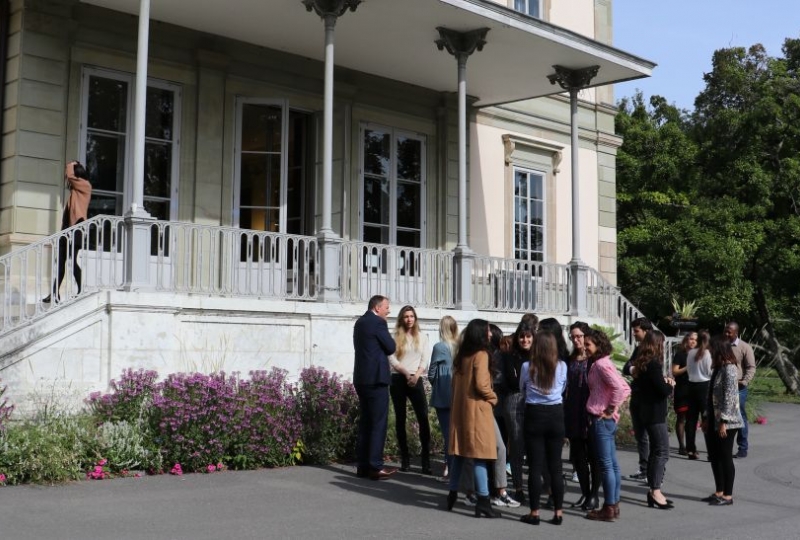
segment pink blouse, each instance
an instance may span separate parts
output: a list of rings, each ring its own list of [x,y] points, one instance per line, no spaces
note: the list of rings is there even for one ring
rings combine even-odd
[[[600,417],[609,406],[614,408],[613,420],[619,422],[619,413],[618,408],[628,397],[631,391],[629,386],[618,371],[608,356],[595,360],[589,370],[587,378],[589,389],[589,397],[586,408],[589,413]]]

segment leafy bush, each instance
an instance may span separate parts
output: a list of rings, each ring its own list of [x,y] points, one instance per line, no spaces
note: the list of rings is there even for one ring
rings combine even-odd
[[[98,451],[105,461],[110,471],[115,473],[132,470],[159,471],[163,468],[162,458],[159,449],[153,446],[152,439],[150,432],[142,422],[130,423],[124,420],[119,422],[106,422],[99,426],[97,433]]]
[[[352,457],[356,442],[359,407],[356,393],[352,383],[342,380],[339,376],[319,367],[309,367],[301,372],[297,403],[302,424],[303,458],[304,463],[323,464],[338,460],[345,460]]]
[[[2,397],[6,391],[6,387],[0,387],[0,433],[4,430],[7,423],[14,409],[14,405],[9,405],[7,399]]]
[[[94,415],[103,421],[137,423],[147,410],[152,400],[153,395],[156,389],[157,372],[151,371],[126,369],[122,374],[119,381],[111,380],[110,385],[111,393],[103,394],[99,392],[92,393],[86,401]]]
[[[32,483],[53,484],[82,478],[97,452],[94,426],[89,415],[73,416],[53,414],[48,416],[9,425],[5,432],[0,433],[0,469],[6,476],[7,484]]]

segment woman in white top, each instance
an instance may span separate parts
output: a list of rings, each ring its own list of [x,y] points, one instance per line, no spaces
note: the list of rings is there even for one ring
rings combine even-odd
[[[712,360],[709,348],[710,337],[708,331],[702,331],[697,334],[697,347],[688,351],[686,363],[686,372],[688,376],[688,407],[686,423],[686,448],[688,460],[697,460],[699,456],[696,446],[696,437],[697,423],[701,414],[705,409],[709,383],[712,371]]]
[[[411,306],[404,306],[399,313],[395,330],[396,353],[389,358],[392,373],[391,378],[390,393],[395,413],[397,442],[401,455],[401,471],[406,472],[411,468],[406,429],[406,399],[410,401],[418,421],[421,447],[421,473],[428,475],[432,474],[430,463],[430,430],[427,403],[423,382],[423,375],[427,374],[430,351],[427,337],[420,332],[416,310]]]

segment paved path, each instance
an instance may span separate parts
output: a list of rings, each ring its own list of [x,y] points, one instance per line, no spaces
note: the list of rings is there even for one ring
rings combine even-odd
[[[382,538],[451,538],[455,539],[524,538],[546,534],[546,538],[636,539],[800,539],[800,405],[767,405],[768,425],[751,427],[751,457],[738,461],[734,506],[713,508],[697,501],[713,490],[711,469],[706,461],[690,461],[673,454],[668,464],[665,491],[677,506],[669,512],[646,508],[644,484],[623,480],[621,519],[615,523],[594,523],[567,507],[561,528],[545,523],[536,528],[517,521],[526,509],[506,509],[501,520],[474,519],[469,509],[459,502],[451,514],[443,510],[445,487],[433,479],[415,474],[398,474],[391,480],[380,483],[356,478],[350,466],[308,467],[176,477],[166,476],[78,483],[53,487],[24,486],[0,489],[0,540],[187,539],[192,540]],[[623,473],[631,473],[636,467],[635,451],[619,450]],[[576,484],[568,484],[567,502],[577,499]]]

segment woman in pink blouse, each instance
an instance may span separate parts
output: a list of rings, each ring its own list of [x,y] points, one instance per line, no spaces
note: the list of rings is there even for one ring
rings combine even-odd
[[[593,510],[586,515],[587,519],[612,522],[619,516],[619,507],[621,480],[621,474],[616,455],[615,437],[619,418],[619,406],[630,396],[630,388],[620,374],[610,358],[612,346],[607,336],[602,331],[592,331],[584,335],[584,346],[589,358],[587,381],[589,389],[589,397],[586,408],[590,416],[589,434],[595,453],[595,457],[600,469],[604,494],[604,503],[601,509]]]

